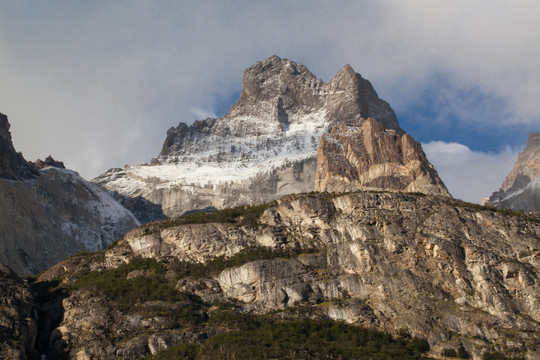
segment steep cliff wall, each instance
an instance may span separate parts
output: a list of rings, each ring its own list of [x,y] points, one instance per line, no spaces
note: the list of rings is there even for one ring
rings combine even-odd
[[[413,192],[419,192],[427,194],[450,196],[446,188],[434,167],[430,164],[425,155],[420,144],[407,134],[387,129],[374,118],[368,118],[359,126],[342,125],[335,127],[327,134],[323,135],[318,149],[315,191],[341,192],[361,190],[387,190]]]

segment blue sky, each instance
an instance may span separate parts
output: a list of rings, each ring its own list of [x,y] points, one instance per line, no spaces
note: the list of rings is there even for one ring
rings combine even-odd
[[[39,2],[23,0],[0,2],[0,112],[8,114],[15,146],[29,161],[51,155],[89,179],[110,168],[147,162],[158,154],[168,128],[212,114],[223,114],[236,99],[240,91],[243,69],[274,54],[305,64],[317,76],[327,82],[346,63],[372,82],[380,97],[388,101],[396,112],[402,128],[424,144],[425,151],[454,196],[476,202],[497,189],[525,144],[528,132],[540,132],[540,3],[535,0],[506,1],[500,0],[465,1],[461,0],[293,1],[168,1],[152,2],[140,0]]]

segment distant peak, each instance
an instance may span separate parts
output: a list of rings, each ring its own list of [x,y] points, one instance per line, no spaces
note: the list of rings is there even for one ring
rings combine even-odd
[[[357,75],[353,68],[348,64],[346,64],[337,72],[336,77],[352,77],[356,78],[356,74]]]

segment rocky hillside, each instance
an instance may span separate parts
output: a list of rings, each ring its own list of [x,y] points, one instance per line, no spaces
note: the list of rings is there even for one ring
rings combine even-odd
[[[31,357],[37,355],[33,350],[37,329],[32,309],[33,301],[29,286],[9,268],[1,263],[0,265],[0,358],[17,360],[27,359],[27,355]]]
[[[139,224],[134,216],[106,193],[93,184],[86,181],[75,172],[63,168],[63,164],[51,158],[36,161],[40,168],[26,161],[13,147],[6,115],[0,114],[0,161],[0,249],[0,263],[7,264],[19,274],[36,274],[48,268],[69,256],[84,251],[95,251],[103,248]]]
[[[342,194],[317,193],[286,196],[273,203],[249,208],[244,207],[147,224],[132,231],[106,251],[68,259],[42,274],[33,286],[41,291],[41,297],[62,305],[54,311],[57,320],[39,334],[39,343],[50,345],[41,349],[41,353],[64,354],[81,359],[138,358],[152,354],[202,359],[223,357],[224,353],[247,357],[246,351],[267,351],[276,358],[292,357],[331,358],[360,358],[342,347],[341,339],[351,342],[352,332],[365,328],[393,333],[394,349],[402,345],[411,351],[379,358],[420,358],[430,344],[430,354],[468,354],[475,359],[486,358],[515,358],[538,359],[540,354],[540,217],[493,210],[443,197],[381,192],[358,192]],[[306,335],[326,349],[334,349],[333,355],[325,355],[314,344],[301,337]],[[291,352],[273,353],[271,344]],[[51,308],[49,301],[39,303],[39,309]],[[336,333],[324,330],[343,325]],[[56,296],[47,295],[54,289]]]
[[[327,134],[323,135],[318,149],[315,191],[340,192],[346,192],[369,189],[381,189],[451,196],[434,168],[427,159],[420,144],[407,134],[386,128],[379,122],[373,118],[367,118],[360,127],[343,124],[334,128]]]
[[[244,73],[241,96],[226,115],[220,118],[197,121],[191,126],[181,123],[178,127],[169,129],[161,152],[151,165],[128,166],[122,169],[112,169],[92,181],[108,190],[137,215],[142,222],[167,216],[172,217],[194,210],[224,208],[270,201],[286,194],[313,191],[317,169],[317,152],[321,137],[333,128],[338,129],[345,126],[358,128],[368,116],[374,118],[386,128],[393,130],[396,134],[403,135],[394,112],[384,100],[380,99],[370,83],[346,65],[326,84],[314,76],[304,65],[273,56],[248,68]],[[435,193],[447,192],[443,184]],[[150,214],[140,209],[147,209],[155,206]],[[430,167],[429,163],[421,166]]]
[[[504,181],[499,191],[493,193],[486,204],[502,208],[532,212],[540,212],[540,133],[529,133],[526,148],[520,153],[512,171],[508,175]]]

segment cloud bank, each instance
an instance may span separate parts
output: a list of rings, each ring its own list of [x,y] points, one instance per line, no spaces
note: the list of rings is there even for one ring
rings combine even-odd
[[[540,27],[540,2],[533,0],[514,2],[499,0],[466,1],[462,0],[302,1],[169,1],[151,2],[140,0],[38,3],[27,0],[0,3],[0,111],[9,115],[15,147],[31,160],[51,154],[89,179],[109,168],[148,161],[158,154],[168,128],[228,109],[235,99],[231,95],[240,92],[243,69],[274,54],[303,63],[316,75],[327,82],[346,62],[371,81],[381,97],[388,101],[396,111],[403,128],[425,143],[440,140],[463,143],[476,152],[475,138],[482,132],[487,139],[480,150],[499,153],[505,145],[522,146],[527,134],[508,136],[512,130],[518,132],[534,131],[540,123]],[[468,138],[459,137],[465,133],[473,134]]]
[[[508,147],[503,151],[499,153],[486,153],[473,151],[467,146],[457,143],[449,143],[438,141],[434,141],[422,145],[427,157],[436,168],[440,176],[453,197],[467,201],[477,203],[481,203],[482,199],[488,197],[501,186],[505,177],[511,170],[517,159],[518,151]]]

